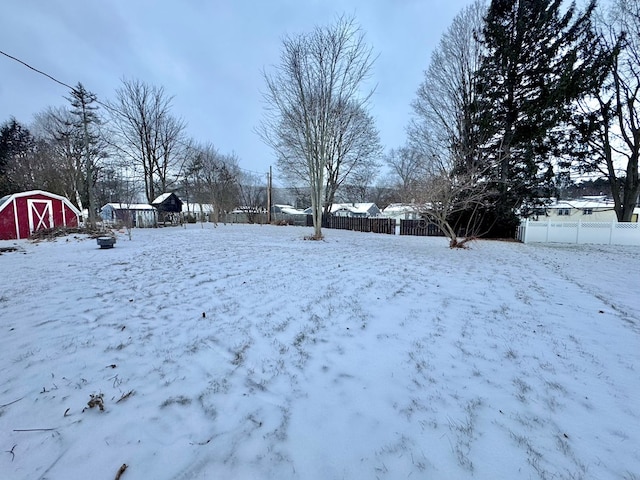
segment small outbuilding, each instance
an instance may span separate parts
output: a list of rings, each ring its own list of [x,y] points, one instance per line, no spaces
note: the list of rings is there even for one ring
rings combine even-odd
[[[13,194],[0,198],[0,240],[22,239],[27,238],[39,230],[67,227],[71,228],[79,226],[80,212],[66,197],[40,190],[34,190]]]
[[[153,206],[146,204],[120,203],[108,203],[103,206],[100,211],[101,216],[105,225],[145,228],[152,228],[157,226],[157,211]]]
[[[181,215],[183,203],[175,193],[164,193],[152,201],[151,205],[157,209],[159,221],[164,223],[168,222],[173,223],[177,223],[181,221]]]

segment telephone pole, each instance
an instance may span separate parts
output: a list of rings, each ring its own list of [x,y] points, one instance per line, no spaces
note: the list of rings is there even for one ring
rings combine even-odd
[[[272,194],[272,168],[270,165],[269,170],[268,176],[267,193],[267,223],[271,224]]]

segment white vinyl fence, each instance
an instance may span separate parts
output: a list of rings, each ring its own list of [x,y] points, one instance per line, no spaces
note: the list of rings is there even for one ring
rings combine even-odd
[[[582,244],[640,245],[640,223],[596,222],[588,222],[576,221],[570,222],[546,221],[533,221],[527,220],[518,227],[517,239],[525,243],[549,243],[547,242]]]

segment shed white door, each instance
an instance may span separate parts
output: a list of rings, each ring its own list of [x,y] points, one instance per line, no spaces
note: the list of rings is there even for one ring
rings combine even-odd
[[[45,200],[27,199],[27,204],[29,224],[29,231],[32,233],[39,230],[53,228],[54,226],[52,200]]]

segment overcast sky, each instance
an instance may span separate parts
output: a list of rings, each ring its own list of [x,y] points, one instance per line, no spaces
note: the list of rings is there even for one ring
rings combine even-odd
[[[123,78],[136,79],[155,86],[162,86],[173,98],[173,113],[188,122],[187,134],[199,142],[211,142],[223,153],[236,153],[242,168],[263,173],[275,162],[274,154],[253,132],[263,114],[262,91],[264,87],[263,70],[269,71],[278,63],[283,36],[311,31],[314,26],[332,24],[340,14],[352,15],[365,33],[367,42],[379,56],[374,66],[372,80],[376,87],[371,106],[385,150],[403,145],[404,132],[410,113],[410,104],[421,81],[432,51],[453,18],[470,0],[173,0],[5,0],[0,18],[0,50],[14,56],[73,87],[80,81],[102,101],[112,99]],[[12,117],[28,125],[35,114],[50,106],[64,106],[68,90],[45,77],[0,54],[0,124]]]

